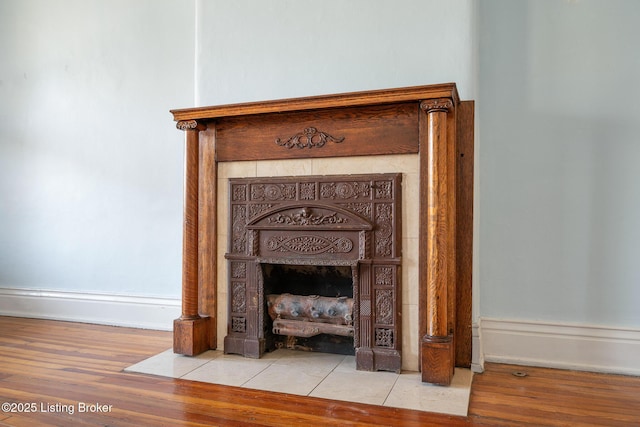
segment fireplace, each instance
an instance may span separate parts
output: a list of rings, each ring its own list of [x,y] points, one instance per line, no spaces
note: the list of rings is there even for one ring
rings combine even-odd
[[[224,352],[259,358],[264,352],[284,347],[356,355],[356,369],[401,371],[401,291],[400,287],[401,247],[401,174],[378,174],[373,175],[322,176],[234,179],[229,182],[228,272],[228,333],[224,341]]]
[[[355,355],[354,336],[356,332],[357,319],[354,319],[354,291],[358,286],[356,265],[347,266],[334,263],[325,266],[321,260],[308,265],[274,264],[261,264],[264,295],[268,316],[264,316],[265,349],[287,348],[296,350],[313,351],[350,355]]]
[[[460,101],[455,84],[444,84],[176,110],[172,110],[178,129],[185,131],[185,151],[182,299],[182,314],[174,323],[174,353],[193,355],[224,346],[225,351],[254,357],[279,346],[355,353],[361,369],[398,371],[399,359],[422,372],[423,382],[450,384],[454,367],[471,365],[471,278],[473,179],[473,101]],[[386,257],[377,252],[380,231],[389,228],[376,222],[378,182],[387,181],[409,186],[403,201],[392,208],[410,218],[400,232],[400,222],[393,223],[394,253]],[[308,293],[279,285],[308,276],[311,281],[340,279],[351,284],[352,295],[342,285],[327,294],[316,288]],[[353,183],[369,182],[372,196],[370,218],[354,208],[364,200],[341,200],[342,195],[359,193]],[[292,173],[270,173],[271,162],[285,161],[307,165]],[[392,159],[373,163],[379,166],[352,171],[355,159]],[[416,159],[416,168],[393,169],[397,157]],[[316,302],[325,311],[351,310],[351,325],[347,316],[317,314]],[[236,164],[248,173],[230,176],[233,182],[226,182],[225,173]],[[235,222],[231,204],[246,212],[244,220]],[[335,198],[322,198],[322,185],[336,189]],[[362,177],[375,171],[396,176]],[[280,199],[295,188],[296,199]],[[229,217],[232,226],[217,225]],[[306,316],[308,325],[294,322]],[[264,200],[252,199],[256,194]],[[305,312],[293,308],[299,305]]]

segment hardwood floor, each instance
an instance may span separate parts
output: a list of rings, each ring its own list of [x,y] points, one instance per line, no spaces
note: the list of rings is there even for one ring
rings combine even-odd
[[[18,412],[0,410],[0,426],[277,426],[321,425],[360,426],[569,426],[625,426],[640,425],[640,378],[536,368],[489,364],[485,373],[474,377],[468,418],[264,392],[161,377],[121,372],[124,368],[172,346],[171,333],[54,321],[0,317],[0,403],[5,403]],[[514,371],[527,372],[526,378],[513,376]]]
[[[474,376],[469,412],[474,418],[485,420],[491,425],[547,426],[640,426],[640,377],[636,377],[507,365],[487,364],[485,373]],[[526,373],[527,377],[517,377],[512,374],[522,372]]]

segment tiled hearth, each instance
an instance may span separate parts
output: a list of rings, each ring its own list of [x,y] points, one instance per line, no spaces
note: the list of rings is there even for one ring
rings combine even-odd
[[[129,367],[124,371],[157,375],[182,379],[328,399],[458,415],[467,415],[472,375],[470,370],[457,368],[450,387],[444,387],[422,383],[419,372],[405,371],[400,374],[389,372],[365,372],[355,370],[355,357],[322,353],[311,353],[281,349],[264,355],[261,359],[251,359],[236,355],[224,355],[222,351],[212,350],[195,357],[176,355],[171,349]]]

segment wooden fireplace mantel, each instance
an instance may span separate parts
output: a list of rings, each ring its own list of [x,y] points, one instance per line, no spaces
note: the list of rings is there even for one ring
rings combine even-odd
[[[171,111],[179,129],[185,131],[182,315],[174,323],[174,353],[195,355],[216,347],[217,266],[216,262],[217,164],[228,161],[290,159],[374,155],[418,154],[420,166],[419,215],[419,303],[420,368],[423,382],[447,385],[451,382],[455,366],[471,366],[471,279],[473,176],[473,133],[474,101],[460,101],[454,83],[434,85],[175,110]]]

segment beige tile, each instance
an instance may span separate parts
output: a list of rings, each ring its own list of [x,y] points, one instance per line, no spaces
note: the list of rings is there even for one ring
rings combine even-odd
[[[349,372],[356,371],[356,361],[355,356],[345,356],[345,357],[342,362],[339,363],[334,370],[334,371],[343,372]]]
[[[327,373],[334,369],[348,357],[344,355],[314,352],[307,352],[282,349],[274,352],[273,354],[279,357],[273,363],[277,365],[288,366],[294,369],[310,369],[325,372]]]
[[[216,231],[218,235],[223,234],[227,234],[227,230],[228,208],[229,210],[228,201],[229,190],[228,185],[228,179],[219,179],[217,187],[217,196],[216,200],[217,204],[217,224],[216,222],[217,229]]]
[[[218,163],[218,178],[223,179],[241,177],[254,177],[258,175],[256,175],[257,161],[237,161],[235,162],[224,162]]]
[[[382,161],[385,161],[386,156],[386,163],[389,164],[389,167],[402,172],[409,174],[419,174],[419,157],[416,153],[415,155],[402,155],[382,156]],[[391,169],[390,172],[394,172]]]
[[[272,364],[259,374],[244,384],[244,387],[256,389],[302,395],[308,395],[338,364],[344,360],[345,356],[323,353],[313,353],[289,350],[278,350],[265,356],[273,358]]]
[[[371,372],[357,371],[354,369],[336,369],[327,376],[309,395],[315,397],[378,405],[382,405],[390,392],[399,375],[388,372]]]
[[[224,339],[227,334],[228,312],[227,303],[228,295],[226,291],[218,293],[217,316],[217,349],[224,350]]]
[[[225,255],[228,249],[228,243],[226,235],[218,235],[217,244],[217,254],[216,252],[217,259],[218,281],[222,280],[226,289],[227,273],[227,269],[228,267],[226,258],[225,260]]]
[[[418,371],[419,369],[418,347],[419,343],[419,335],[417,326],[418,322],[418,306],[413,304],[402,304],[403,316],[402,356],[402,369],[409,371]]]
[[[164,376],[178,378],[205,364],[219,355],[213,351],[209,351],[197,356],[192,357],[174,354],[172,348],[166,351],[140,362],[125,369],[128,372],[136,372]]]
[[[400,172],[411,173],[418,173],[419,163],[417,155],[392,155],[388,156],[365,156],[351,157],[329,158],[313,159],[313,175],[346,174],[392,173]]]
[[[403,174],[402,193],[402,205],[403,237],[419,238],[419,181],[418,174]]]
[[[412,304],[418,304],[419,291],[418,270],[418,252],[419,241],[417,238],[413,239],[403,238],[402,241],[403,248],[402,265],[402,299],[403,303]]]
[[[224,338],[227,333],[228,299],[228,263],[224,256],[227,250],[227,235],[221,236],[219,234],[217,244],[217,284],[217,349],[224,349]]]
[[[420,373],[409,373],[401,375],[384,403],[385,406],[412,409],[466,416],[469,402],[469,396],[472,377],[471,370],[456,368],[452,384],[447,387],[433,385],[422,383]]]
[[[272,176],[289,176],[312,175],[312,159],[296,159],[294,160],[277,160],[261,161],[257,163],[257,176],[267,177]]]
[[[183,376],[182,379],[192,380],[217,384],[235,386],[240,386],[267,368],[273,361],[269,359],[253,359],[245,358],[239,355],[225,355],[220,352],[220,356],[212,360]]]
[[[313,370],[295,369],[292,366],[271,364],[271,365],[243,385],[244,387],[248,388],[293,394],[306,396],[325,378],[328,373],[324,370],[311,369]]]

